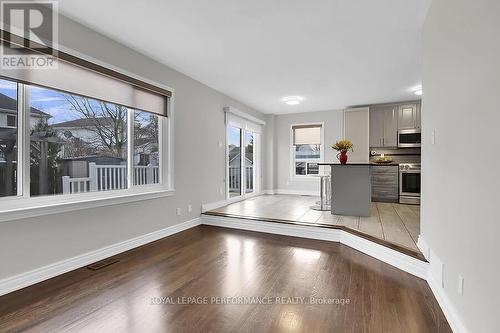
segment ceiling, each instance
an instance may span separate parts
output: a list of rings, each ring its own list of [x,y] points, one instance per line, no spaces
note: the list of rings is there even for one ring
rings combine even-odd
[[[229,0],[145,0],[141,1],[121,0],[84,0],[78,1],[59,1],[61,13],[168,66],[173,68],[262,112],[276,114],[336,109],[348,106],[415,99],[412,89],[421,83],[421,28],[431,0]],[[291,95],[303,96],[305,101],[295,106],[286,105],[280,98]]]

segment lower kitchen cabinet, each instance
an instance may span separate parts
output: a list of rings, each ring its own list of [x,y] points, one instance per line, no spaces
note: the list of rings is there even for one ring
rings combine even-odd
[[[372,195],[372,201],[379,202],[399,202],[399,170],[397,165],[391,165],[389,166],[372,166],[371,169]]]

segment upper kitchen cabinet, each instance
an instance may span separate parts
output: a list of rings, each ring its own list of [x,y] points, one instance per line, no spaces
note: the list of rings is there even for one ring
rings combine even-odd
[[[398,110],[397,105],[382,105],[378,106],[374,106],[370,107],[370,147],[397,147],[398,114]]]
[[[399,106],[398,115],[398,130],[409,129],[420,129],[420,105],[416,103],[412,104],[405,104]]]

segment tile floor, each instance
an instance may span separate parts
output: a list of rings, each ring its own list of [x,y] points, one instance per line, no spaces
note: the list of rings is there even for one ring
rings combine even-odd
[[[320,198],[312,196],[290,195],[262,195],[251,198],[216,209],[211,212],[223,213],[241,216],[288,220],[292,221],[346,226],[378,238],[410,249],[415,251],[419,251],[416,245],[417,239],[420,232],[420,206],[408,205],[393,203],[372,203],[370,217],[364,217],[332,215],[329,211],[322,212],[309,209]]]

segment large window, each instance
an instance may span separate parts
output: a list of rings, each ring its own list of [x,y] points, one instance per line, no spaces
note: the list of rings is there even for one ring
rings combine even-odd
[[[17,120],[17,83],[5,80],[0,80],[0,197],[17,195],[17,166],[18,154],[17,150],[18,136],[17,124],[13,118]]]
[[[162,145],[166,138],[162,130],[166,118],[154,113],[134,109],[117,104],[51,89],[4,80],[0,80],[0,196],[11,196],[34,197],[60,194],[72,196],[79,193],[122,190],[162,184]],[[19,158],[24,159],[23,163],[18,163]],[[24,146],[17,143],[25,142]]]
[[[317,175],[319,172],[318,162],[322,161],[323,152],[322,135],[322,124],[303,124],[301,125],[293,125],[291,133],[292,139],[291,155],[293,175],[298,177],[312,175]]]

